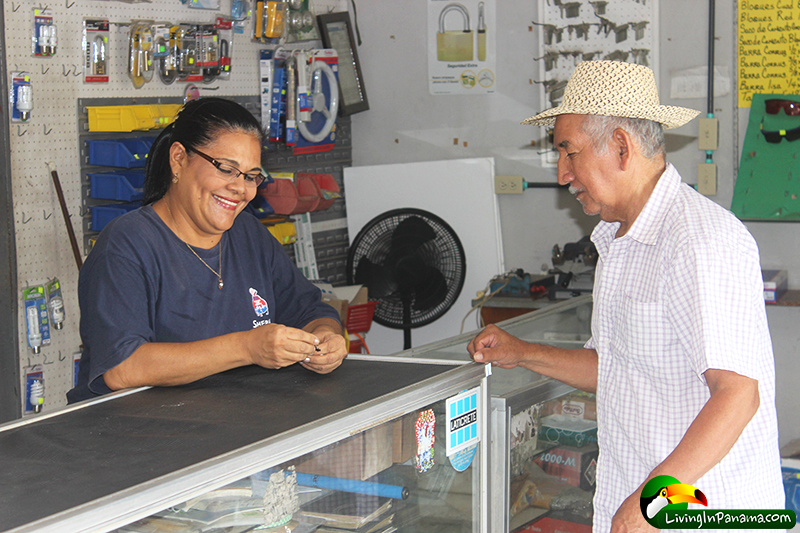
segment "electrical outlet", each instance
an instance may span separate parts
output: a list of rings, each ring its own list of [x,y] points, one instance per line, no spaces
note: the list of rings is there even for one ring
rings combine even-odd
[[[697,191],[704,195],[709,196],[717,195],[717,169],[715,164],[711,163],[700,163],[698,166],[698,174]]]
[[[523,184],[523,180],[521,176],[495,176],[495,194],[522,194],[524,190]]]
[[[701,150],[712,151],[718,149],[718,131],[719,129],[718,120],[714,118],[701,118],[699,121],[699,125],[698,148]]]

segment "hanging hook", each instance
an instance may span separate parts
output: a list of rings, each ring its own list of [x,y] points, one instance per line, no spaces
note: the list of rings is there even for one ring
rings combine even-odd
[[[62,75],[66,77],[68,76],[70,71],[69,70],[65,70],[66,65],[64,64],[62,64]]]
[[[44,67],[44,65],[41,65],[42,74],[44,75],[45,74],[48,72],[50,67],[48,66],[46,70]]]
[[[67,9],[71,9],[71,8],[75,3],[76,2],[68,3],[68,0],[65,0],[65,4]]]
[[[79,213],[81,217],[85,217],[90,212],[88,208],[84,206],[81,206],[79,210]]]
[[[12,1],[12,10],[13,12],[17,12],[21,6],[22,5],[15,5]]]
[[[44,220],[48,220],[52,215],[52,213],[49,214],[48,215],[44,209],[43,212]]]
[[[77,77],[82,75],[83,74],[83,70],[82,68],[79,72],[78,69],[79,65],[74,65],[73,74],[73,76]]]
[[[21,125],[18,125],[18,128],[17,133],[19,137],[23,136],[24,135],[27,133],[27,128],[25,131],[21,131]]]
[[[66,358],[66,357],[62,355],[62,351],[60,350],[59,349],[58,355],[58,359],[60,362],[65,360]]]
[[[23,211],[22,213],[22,224],[27,224],[32,218],[33,217],[28,217],[26,221],[25,217],[25,213]]]
[[[43,125],[44,130],[44,134],[45,136],[49,135],[52,131],[52,127],[51,129],[47,129],[46,123],[45,125]]]

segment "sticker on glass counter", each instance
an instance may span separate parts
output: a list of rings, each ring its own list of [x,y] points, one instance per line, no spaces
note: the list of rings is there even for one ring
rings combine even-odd
[[[434,465],[434,461],[433,457],[434,451],[433,447],[435,440],[435,425],[436,419],[433,410],[431,409],[421,412],[415,424],[415,431],[417,443],[417,454],[415,458],[416,469],[420,472],[425,472],[431,469]]]
[[[449,457],[450,462],[454,469],[459,472],[465,471],[472,463],[478,447],[477,444],[455,453]]]
[[[478,402],[478,395],[481,387],[477,387],[468,391],[462,392],[446,401],[447,424],[446,445],[446,456],[449,457],[459,451],[476,444],[480,441]]]

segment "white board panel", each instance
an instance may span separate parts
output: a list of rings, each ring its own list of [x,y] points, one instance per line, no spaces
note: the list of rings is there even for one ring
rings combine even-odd
[[[412,348],[459,334],[463,317],[469,312],[475,293],[483,289],[492,277],[504,271],[501,231],[498,203],[494,191],[494,158],[476,158],[440,161],[344,168],[344,178],[348,228],[351,243],[361,229],[373,218],[392,209],[408,207],[426,210],[440,217],[451,226],[458,236],[464,248],[467,266],[464,287],[455,304],[441,317],[432,323],[412,330]],[[372,354],[391,354],[403,350],[403,330],[385,327],[374,323],[365,338]],[[471,315],[464,324],[464,331],[474,330],[476,321]]]

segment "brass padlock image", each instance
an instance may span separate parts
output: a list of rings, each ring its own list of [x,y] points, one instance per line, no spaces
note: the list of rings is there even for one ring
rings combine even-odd
[[[457,3],[451,3],[444,7],[440,14],[439,21],[439,31],[437,34],[437,57],[439,61],[473,61],[474,43],[473,33],[470,28],[469,13],[464,5]],[[464,26],[463,30],[451,31],[445,31],[445,18],[447,13],[454,10],[458,11],[462,14]]]

